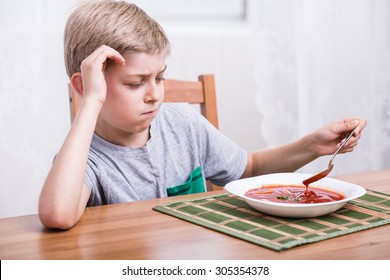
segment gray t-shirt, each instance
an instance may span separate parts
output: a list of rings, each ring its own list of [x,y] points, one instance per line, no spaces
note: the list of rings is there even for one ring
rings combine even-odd
[[[217,185],[224,185],[231,181],[241,177],[247,164],[247,154],[245,150],[235,144],[207,121],[202,115],[195,111],[191,105],[174,103],[164,103],[159,112],[151,124],[150,131],[151,137],[144,147],[136,148],[130,148],[112,144],[94,134],[90,149],[85,178],[86,185],[90,188],[91,195],[87,206],[91,206],[143,200],[167,196],[167,188],[182,184],[188,180],[191,172],[200,166],[204,177]]]

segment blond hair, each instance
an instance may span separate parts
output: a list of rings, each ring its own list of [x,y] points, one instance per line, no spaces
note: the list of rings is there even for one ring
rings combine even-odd
[[[170,49],[170,43],[163,29],[155,20],[150,17],[140,8],[134,4],[127,3],[124,1],[103,0],[105,1],[96,1],[86,2],[75,9],[68,19],[64,34],[64,54],[66,70],[69,78],[75,73],[80,71],[81,62],[96,49],[102,45],[107,45],[115,49],[122,54],[127,53],[136,53],[143,52],[151,54],[154,53],[163,53],[168,56]]]

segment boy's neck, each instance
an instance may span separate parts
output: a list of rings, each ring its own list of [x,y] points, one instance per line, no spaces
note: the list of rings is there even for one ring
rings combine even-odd
[[[115,136],[110,133],[103,132],[101,131],[95,130],[95,132],[98,136],[111,143],[117,145],[132,148],[144,147],[150,138],[150,127],[144,131],[137,133],[129,134],[125,134],[115,133]]]

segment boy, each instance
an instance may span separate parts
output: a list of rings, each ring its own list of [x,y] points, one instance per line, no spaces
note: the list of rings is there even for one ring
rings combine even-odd
[[[170,44],[162,28],[137,6],[125,2],[101,1],[83,4],[72,13],[68,20],[65,31],[65,63],[72,87],[82,98],[80,107],[62,147],[56,157],[42,189],[39,204],[39,215],[43,224],[50,228],[68,229],[75,225],[81,217],[86,206],[125,202],[166,196],[177,188],[189,188],[190,192],[202,190],[206,178],[220,186],[236,179],[268,173],[293,171],[323,155],[332,154],[343,140],[343,135],[358,125],[353,137],[341,152],[351,152],[356,145],[362,130],[366,124],[365,120],[347,119],[332,123],[288,145],[249,154],[225,137],[199,114],[182,104],[162,104],[164,96],[164,73],[167,66],[165,60],[170,51]]]

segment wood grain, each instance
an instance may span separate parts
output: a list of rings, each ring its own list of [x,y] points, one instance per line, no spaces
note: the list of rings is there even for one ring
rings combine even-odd
[[[295,247],[286,251],[278,252],[175,218],[152,210],[153,206],[163,204],[171,201],[204,196],[204,194],[197,194],[184,197],[167,198],[88,208],[81,220],[75,227],[67,231],[54,231],[45,229],[40,222],[37,215],[32,215],[0,219],[0,259],[153,259],[306,259],[390,259],[390,225],[383,226],[315,243]],[[384,170],[364,173],[352,174],[336,177],[340,179],[362,185],[363,187],[390,193],[390,170]],[[207,194],[221,193],[224,191],[215,191]]]

